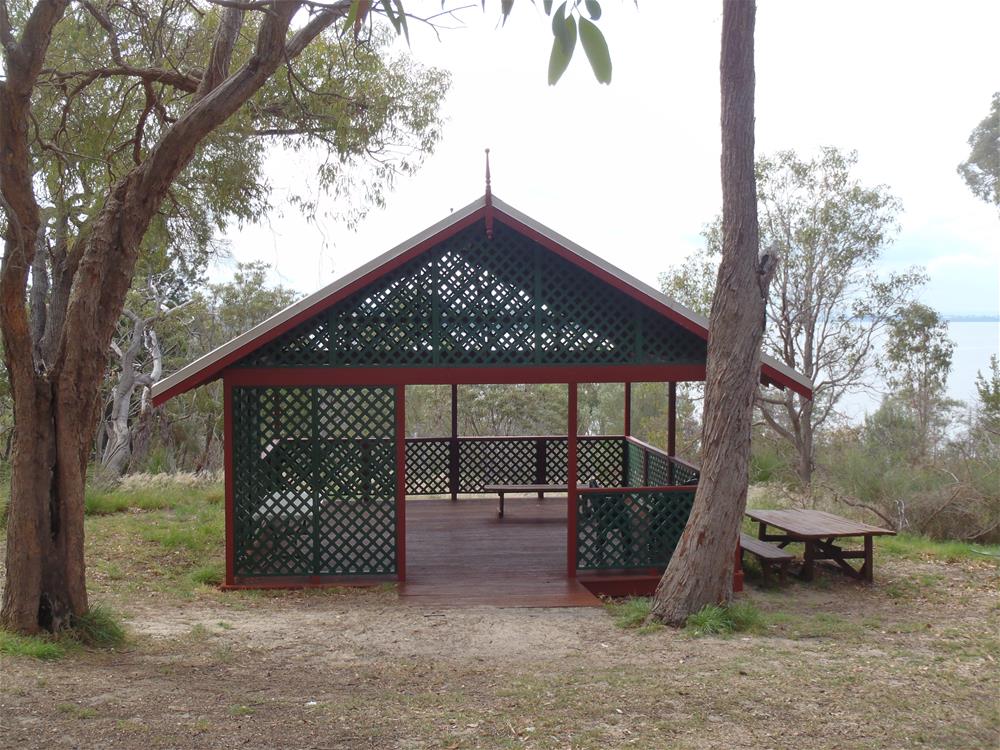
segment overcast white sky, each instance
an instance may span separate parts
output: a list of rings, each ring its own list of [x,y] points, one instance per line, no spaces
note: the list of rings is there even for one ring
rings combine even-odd
[[[275,280],[308,293],[390,248],[483,194],[483,147],[491,147],[494,194],[646,282],[655,284],[657,273],[700,246],[699,230],[719,211],[719,46],[721,3],[665,0],[605,0],[602,27],[611,47],[615,78],[610,86],[597,85],[581,51],[557,87],[545,85],[551,33],[540,9],[519,0],[505,29],[498,29],[499,1],[463,11],[464,28],[445,32],[442,41],[413,27],[411,52],[421,61],[451,70],[455,80],[444,107],[447,121],[442,142],[415,176],[399,181],[384,210],[374,211],[354,232],[327,216],[310,225],[286,206],[264,224],[229,233],[235,260],[263,260],[275,266]],[[995,209],[973,197],[955,170],[968,153],[968,133],[987,113],[993,91],[1000,90],[1000,2],[815,2],[760,0],[757,23],[757,154],[791,147],[806,155],[826,144],[859,151],[859,175],[870,184],[885,183],[903,202],[902,230],[885,255],[886,268],[923,264],[933,278],[922,298],[946,314],[998,313],[1000,294],[1000,220]],[[276,206],[314,170],[308,156],[283,157],[269,164]],[[410,12],[440,10],[437,0],[408,0]],[[232,267],[222,264],[212,275],[227,277]]]

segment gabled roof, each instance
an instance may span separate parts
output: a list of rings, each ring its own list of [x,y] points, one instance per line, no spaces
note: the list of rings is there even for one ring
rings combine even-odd
[[[448,217],[366,264],[279,312],[258,325],[155,384],[153,388],[153,403],[160,404],[172,397],[219,377],[224,370],[290,329],[472,224],[485,219],[488,227],[495,221],[499,221],[624,292],[679,325],[706,340],[708,336],[708,322],[706,318],[623,271],[493,196],[487,195],[452,213]],[[761,380],[812,398],[812,385],[808,379],[773,358],[762,357]]]

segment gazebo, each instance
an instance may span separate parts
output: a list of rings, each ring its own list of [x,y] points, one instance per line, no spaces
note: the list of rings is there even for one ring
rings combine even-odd
[[[579,603],[592,592],[617,594],[651,589],[668,562],[689,515],[699,470],[675,455],[677,382],[705,379],[707,320],[491,195],[487,194],[378,258],[302,300],[156,384],[152,393],[156,404],[220,377],[224,383],[225,427],[226,587],[294,587],[399,580],[401,592],[450,598],[459,584],[485,599],[491,586],[536,603]],[[566,384],[566,435],[467,437],[458,435],[457,390],[459,384]],[[578,383],[624,382],[624,429],[622,435],[577,435]],[[451,434],[437,437],[406,438],[406,386],[451,385]],[[667,382],[668,440],[662,450],[631,435],[631,383]],[[539,493],[564,487],[565,501],[508,500],[510,512],[498,519],[484,487],[526,485]],[[763,358],[760,375],[763,383],[811,396],[810,382],[775,360]]]

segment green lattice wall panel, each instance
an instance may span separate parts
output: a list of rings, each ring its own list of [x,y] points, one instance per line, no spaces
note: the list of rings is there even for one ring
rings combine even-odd
[[[637,487],[643,485],[643,461],[644,449],[641,447],[630,442],[626,442],[627,456],[626,462],[627,462],[628,475],[626,485],[630,487]]]
[[[700,473],[698,469],[682,462],[676,460],[672,462],[674,467],[674,484],[679,485],[697,484],[700,477]]]
[[[396,571],[395,462],[395,399],[393,389],[372,387],[300,388],[233,388],[234,569],[237,576],[347,575],[391,574]]]
[[[583,570],[609,570],[666,567],[689,517],[694,498],[694,490],[660,491],[631,490],[625,491],[580,494],[577,503],[577,568]]]
[[[444,495],[450,493],[450,438],[407,440],[406,447],[406,490],[408,495]]]
[[[580,484],[602,487],[619,487],[623,485],[625,455],[624,451],[625,441],[621,438],[608,437],[610,438],[578,438],[578,476]]]
[[[665,486],[673,484],[670,475],[670,461],[668,457],[652,451],[648,451],[648,469],[647,486]]]
[[[706,349],[704,340],[657,314],[619,290],[498,223],[493,241],[487,240],[481,223],[461,232],[252,353],[238,364],[257,367],[479,365],[664,363],[669,364],[704,363]]]
[[[484,486],[492,484],[531,484],[536,482],[536,440],[532,438],[463,438],[459,444],[460,469],[459,476],[459,491],[463,493],[481,493]]]

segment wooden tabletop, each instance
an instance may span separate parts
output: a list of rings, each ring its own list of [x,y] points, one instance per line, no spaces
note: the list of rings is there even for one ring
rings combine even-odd
[[[781,529],[794,536],[805,539],[816,539],[834,536],[861,536],[896,535],[894,531],[853,521],[827,512],[807,509],[785,509],[781,510],[747,509],[745,514],[752,519]]]

